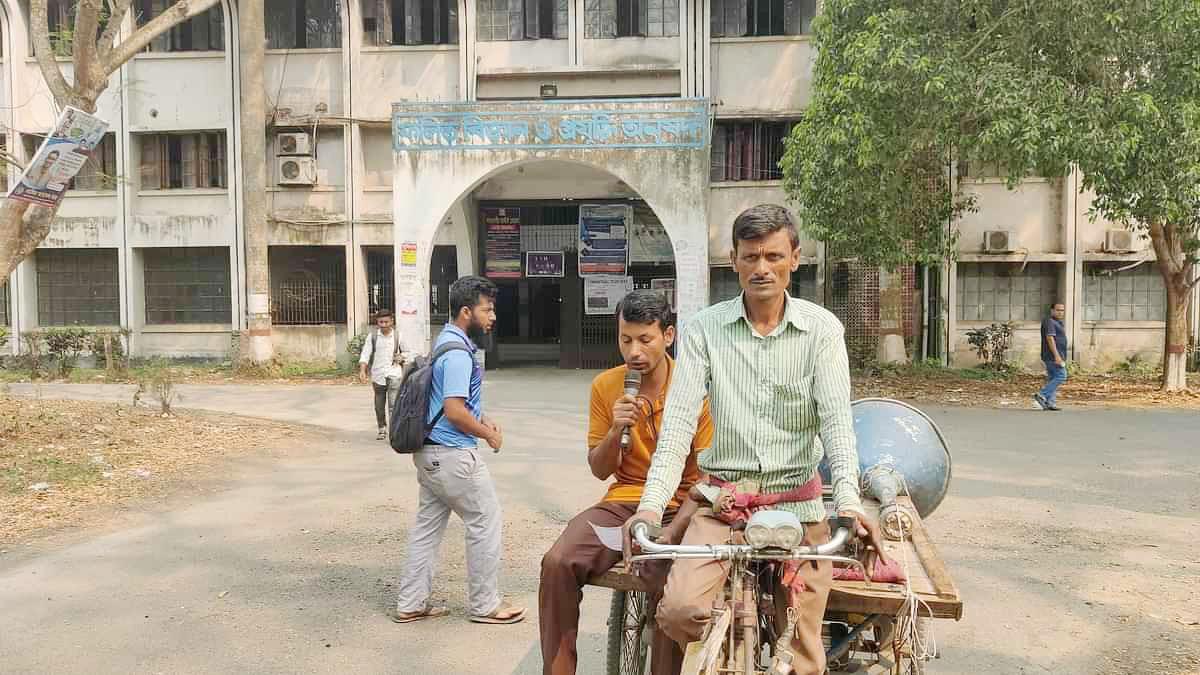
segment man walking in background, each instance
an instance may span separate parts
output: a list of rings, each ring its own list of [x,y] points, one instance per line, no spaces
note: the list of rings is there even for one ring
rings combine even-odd
[[[1068,342],[1064,325],[1065,305],[1060,302],[1051,306],[1049,315],[1041,323],[1041,357],[1046,370],[1046,383],[1042,389],[1033,396],[1039,409],[1055,411],[1060,410],[1056,402],[1057,391],[1061,384],[1067,380],[1066,358]]]
[[[374,394],[374,407],[378,431],[376,440],[388,440],[387,423],[399,385],[401,355],[402,351],[398,336],[394,328],[394,316],[389,309],[380,309],[376,315],[375,320],[376,327],[364,342],[359,359],[359,378],[362,383],[371,382]]]
[[[424,446],[412,456],[420,488],[418,512],[410,533],[408,555],[393,620],[400,624],[446,615],[448,610],[429,602],[437,566],[438,551],[451,513],[458,514],[465,526],[470,621],[479,623],[510,624],[523,620],[526,609],[506,604],[499,593],[503,517],[494,485],[476,439],[481,438],[497,453],[504,442],[500,427],[482,412],[482,367],[477,360],[478,344],[492,328],[496,319],[494,302],[499,290],[492,281],[475,275],[458,279],[449,289],[450,320],[434,342],[434,354],[442,345],[457,344],[464,348],[447,351],[433,365],[427,423],[430,430]]]

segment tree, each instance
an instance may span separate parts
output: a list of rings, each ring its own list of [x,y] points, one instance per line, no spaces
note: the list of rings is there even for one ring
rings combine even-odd
[[[97,101],[109,85],[110,77],[119,67],[145,48],[159,35],[216,5],[219,0],[180,0],[126,36],[121,37],[121,29],[134,0],[78,0],[71,34],[71,79],[67,78],[60,66],[49,29],[47,0],[30,0],[31,31],[36,61],[57,106],[73,106],[89,113],[95,113]],[[6,279],[21,261],[33,253],[50,231],[57,209],[6,199],[0,211],[0,282]]]
[[[802,225],[815,236],[848,248],[865,261],[891,265],[913,261],[932,262],[953,251],[953,231],[946,236],[946,223],[974,205],[970,197],[954,190],[949,171],[955,160],[966,158],[999,164],[1011,189],[1028,175],[1063,176],[1074,166],[1082,177],[1081,189],[1097,194],[1091,211],[1150,239],[1167,292],[1163,388],[1186,389],[1187,310],[1200,250],[1200,67],[1200,3],[1191,0],[828,0],[815,25],[818,52],[812,103],[791,136],[783,164],[786,188],[798,203]]]

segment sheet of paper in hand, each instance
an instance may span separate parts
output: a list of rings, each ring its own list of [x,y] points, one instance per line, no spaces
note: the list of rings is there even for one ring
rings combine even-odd
[[[619,552],[623,550],[622,527],[603,527],[589,522],[597,537],[604,546],[611,550]]]

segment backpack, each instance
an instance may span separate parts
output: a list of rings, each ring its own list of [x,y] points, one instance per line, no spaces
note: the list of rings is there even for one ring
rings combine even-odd
[[[373,368],[373,364],[376,354],[376,346],[379,333],[378,329],[372,329],[370,335],[371,354],[366,364],[369,372]],[[395,364],[396,356],[402,352],[399,336],[393,328],[393,336],[395,337],[393,354],[392,355],[392,363]]]
[[[404,366],[389,423],[389,436],[391,447],[399,454],[411,454],[421,449],[433,427],[441,418],[445,411],[439,411],[431,422],[427,423],[432,387],[432,378],[436,361],[446,353],[457,350],[470,351],[465,345],[458,342],[450,342],[439,347],[430,355],[417,357]]]

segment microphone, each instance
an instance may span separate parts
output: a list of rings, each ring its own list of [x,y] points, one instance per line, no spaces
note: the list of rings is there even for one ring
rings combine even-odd
[[[624,379],[624,394],[630,396],[637,396],[639,391],[642,377],[642,373],[636,370],[628,369]],[[620,443],[620,448],[623,452],[628,449],[630,444],[630,430],[627,426],[621,434]]]

